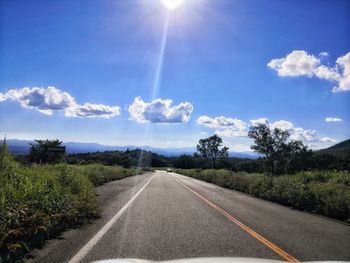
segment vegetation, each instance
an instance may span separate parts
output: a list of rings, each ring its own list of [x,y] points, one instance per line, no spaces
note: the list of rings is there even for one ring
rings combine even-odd
[[[229,148],[227,147],[223,147],[220,149],[222,143],[222,139],[218,136],[216,134],[212,136],[205,139],[200,139],[198,144],[197,146],[198,156],[210,161],[211,163],[212,168],[216,168],[218,160],[226,159],[228,156],[228,152]]]
[[[254,140],[252,149],[262,154],[261,158],[253,159],[229,158],[227,147],[222,147],[222,139],[216,135],[200,140],[197,146],[198,152],[193,155],[185,155],[169,157],[142,150],[113,151],[64,155],[62,151],[53,151],[61,146],[61,141],[38,141],[32,148],[29,156],[16,156],[16,160],[8,153],[5,142],[0,145],[0,254],[3,260],[14,258],[68,227],[77,226],[99,215],[94,188],[104,183],[140,173],[141,169],[129,168],[135,166],[147,171],[153,167],[175,167],[179,173],[262,198],[298,209],[312,212],[343,220],[350,221],[350,166],[349,141],[318,152],[309,151],[300,141],[291,141],[288,133],[278,129],[270,130],[269,126],[259,125],[251,128],[248,136]]]
[[[228,188],[244,192],[251,195],[262,198],[298,209],[321,214],[350,222],[350,163],[349,154],[343,155],[349,143],[342,143],[337,147],[331,148],[329,152],[341,149],[342,157],[329,154],[315,154],[299,141],[290,140],[290,133],[275,128],[272,131],[268,125],[261,124],[251,127],[248,136],[253,139],[255,143],[250,147],[264,156],[256,160],[226,159],[218,165],[225,169],[187,169],[191,168],[206,168],[196,156],[180,156],[175,163],[175,167],[186,168],[177,170],[179,173]]]
[[[285,205],[302,210],[322,214],[326,216],[350,222],[350,174],[346,171],[342,172],[328,171],[312,171],[302,172],[292,175],[285,175],[277,177],[268,177],[263,174],[239,172],[234,172],[226,170],[220,170],[208,169],[204,170],[198,169],[178,169],[176,172],[230,189],[241,191],[248,194]]]
[[[128,150],[124,152],[120,151],[112,151],[89,153],[82,153],[70,154],[66,156],[66,162],[70,164],[85,164],[98,163],[106,165],[118,165],[127,168],[134,166],[135,167],[164,167],[171,166],[174,158],[162,156],[151,152],[139,149],[133,150]]]
[[[42,164],[40,163],[49,164],[59,163],[63,161],[65,154],[65,148],[66,147],[62,146],[61,147],[62,141],[56,140],[35,140],[36,144],[31,144],[31,147],[29,157],[30,162],[33,163]]]
[[[290,135],[288,131],[275,128],[272,131],[267,124],[252,125],[248,134],[248,137],[254,140],[254,143],[251,147],[251,149],[264,155],[265,157],[265,169],[272,174],[280,174],[294,172],[304,170],[308,167],[309,161],[313,153],[300,141],[290,140]]]
[[[99,214],[94,187],[109,181],[119,179],[140,173],[140,169],[127,169],[120,167],[107,167],[100,164],[92,164],[84,166],[78,166],[62,164],[52,165],[38,165],[24,166],[16,163],[6,149],[6,144],[2,143],[0,151],[0,262],[14,260],[34,247],[42,244],[44,240],[57,234],[68,227],[73,227],[95,218]]]
[[[149,169],[128,168],[128,169],[122,167],[114,166],[107,166],[100,164],[90,164],[86,165],[80,165],[68,166],[73,168],[78,173],[83,175],[88,178],[91,183],[95,186],[99,186],[103,184],[111,181],[118,180],[131,176],[139,174],[143,171],[148,171]]]
[[[350,154],[340,155],[334,155],[327,152],[321,151],[314,152],[308,149],[299,141],[290,141],[274,142],[269,139],[272,149],[276,149],[278,153],[262,154],[265,156],[255,159],[248,159],[231,157],[227,157],[228,152],[225,147],[224,153],[217,155],[215,161],[215,168],[220,169],[226,169],[238,172],[261,173],[266,173],[270,175],[291,174],[302,171],[319,170],[336,170],[341,171],[345,170],[350,171]],[[213,168],[214,163],[206,148],[201,146],[199,151],[192,155],[185,154],[178,156],[165,156],[139,149],[123,151],[112,151],[88,153],[80,153],[70,154],[65,157],[65,161],[69,164],[87,164],[98,163],[106,165],[118,165],[126,168],[134,166],[137,167],[172,167],[184,169],[190,169],[197,168],[208,169]],[[29,162],[25,156],[17,154],[16,159],[20,162],[24,164]],[[202,140],[206,143],[210,137]],[[271,134],[275,131],[270,131],[269,136],[273,138]],[[219,151],[219,147],[215,150]]]
[[[349,139],[339,143],[328,148],[317,151],[316,154],[318,154],[323,155],[321,154],[334,155],[340,157],[350,156],[350,139]]]
[[[133,150],[124,152],[118,151],[114,151],[90,153],[79,153],[67,155],[65,159],[68,164],[89,164],[98,163],[106,165],[117,165],[127,167],[133,166],[148,167],[171,167],[185,169],[199,168],[204,169],[208,169],[212,168],[212,164],[209,160],[202,157],[197,154],[191,155],[184,155],[168,157],[141,150]],[[341,171],[345,170],[350,171],[350,155],[341,157],[329,154],[320,154],[313,152],[309,152],[306,159],[298,158],[292,159],[293,161],[286,162],[286,172],[291,173],[295,173],[300,171],[319,170],[337,170]],[[218,160],[216,164],[216,169],[226,169],[237,172],[260,173],[265,173],[269,171],[265,158],[252,159],[248,159],[232,157]],[[26,157],[16,155],[16,159],[23,164],[27,163]],[[142,156],[140,160],[138,158]]]

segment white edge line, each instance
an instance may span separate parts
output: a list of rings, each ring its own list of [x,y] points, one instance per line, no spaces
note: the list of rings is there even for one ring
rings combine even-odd
[[[151,181],[153,179],[154,175],[153,175],[141,189],[123,206],[100,230],[96,233],[94,237],[91,238],[89,242],[84,245],[79,251],[79,252],[72,257],[69,261],[68,263],[77,263],[81,261],[91,250],[99,241],[105,234],[115,223],[133,202],[138,196],[146,187]]]

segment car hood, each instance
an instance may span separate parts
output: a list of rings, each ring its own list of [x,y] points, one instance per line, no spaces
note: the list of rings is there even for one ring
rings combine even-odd
[[[130,258],[120,259],[112,259],[96,261],[92,262],[94,263],[152,263],[156,262],[165,263],[219,263],[217,262],[224,263],[230,263],[249,262],[253,263],[262,262],[270,263],[281,262],[285,262],[283,261],[264,259],[254,258],[232,257],[202,257],[200,258],[189,258],[172,260],[158,261],[147,260]]]
[[[165,263],[238,263],[242,262],[254,263],[263,262],[267,263],[286,262],[284,261],[265,259],[255,258],[233,257],[202,257],[200,258],[191,258],[171,260],[161,261],[157,261],[138,259],[131,258],[119,259],[110,259],[106,260],[94,261],[94,263],[152,263],[156,262]],[[345,262],[343,261],[308,261],[311,262]]]

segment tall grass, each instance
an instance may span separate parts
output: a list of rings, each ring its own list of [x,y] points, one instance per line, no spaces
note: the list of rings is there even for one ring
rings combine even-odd
[[[251,195],[292,207],[301,210],[322,214],[326,216],[350,222],[350,176],[349,172],[324,171],[315,171],[301,172],[294,175],[287,175],[276,177],[269,177],[262,174],[252,174],[241,172],[237,173],[224,170],[181,169],[176,171],[181,174],[219,185],[226,188],[241,191]]]
[[[94,218],[99,215],[97,206],[96,193],[94,187],[110,181],[120,179],[140,173],[141,169],[127,169],[119,167],[108,167],[101,165],[71,166],[67,165],[44,165],[22,166],[18,165],[7,152],[5,144],[0,146],[0,262],[13,261],[34,247],[42,244],[44,240],[69,227],[79,225]]]
[[[107,166],[100,164],[90,164],[86,165],[72,165],[71,167],[75,169],[75,171],[87,177],[91,181],[94,186],[99,186],[103,184],[108,182],[125,178],[131,176],[135,175],[140,174],[144,171],[144,169],[138,168],[125,168],[117,166]]]

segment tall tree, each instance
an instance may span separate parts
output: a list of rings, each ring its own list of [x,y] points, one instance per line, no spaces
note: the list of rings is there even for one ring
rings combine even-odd
[[[228,147],[224,147],[220,148],[222,143],[222,139],[218,136],[216,135],[212,135],[214,136],[208,137],[209,138],[199,140],[199,142],[197,146],[197,150],[199,155],[200,156],[207,159],[211,161],[211,167],[215,169],[217,164],[217,160],[224,159],[228,157],[228,152],[229,148]]]
[[[35,140],[36,144],[31,144],[31,147],[29,157],[30,161],[34,163],[57,163],[62,161],[64,157],[65,153],[64,151],[51,151],[50,148],[57,149],[61,147],[62,141],[56,140]]]
[[[303,167],[302,162],[306,162],[306,156],[312,153],[308,151],[306,145],[305,147],[301,141],[290,140],[290,135],[288,131],[275,128],[271,130],[268,124],[258,124],[250,127],[250,131],[248,133],[248,137],[254,140],[254,145],[251,146],[251,149],[264,155],[266,159],[267,166],[269,167],[268,170],[274,174],[278,174],[289,171],[294,171],[299,167]]]

